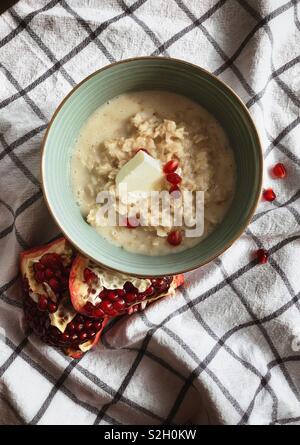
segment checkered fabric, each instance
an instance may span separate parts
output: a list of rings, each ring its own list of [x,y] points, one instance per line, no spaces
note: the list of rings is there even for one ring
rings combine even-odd
[[[299,115],[300,71],[300,1],[296,0],[22,0],[0,17],[0,323],[0,423],[5,424],[268,424],[300,424],[300,282],[299,278],[300,214],[300,119]],[[116,321],[105,332],[102,345],[79,361],[69,359],[41,342],[23,326],[17,258],[21,250],[48,241],[59,233],[43,203],[39,171],[40,143],[50,118],[60,101],[73,86],[95,70],[111,62],[139,55],[165,55],[187,60],[210,70],[234,88],[248,106],[262,137],[265,161],[265,186],[272,185],[278,197],[273,203],[261,202],[247,232],[222,256],[206,266],[187,275],[187,286],[174,297],[155,304],[144,313]],[[288,173],[286,180],[271,180],[266,171],[278,161],[285,163]],[[270,262],[258,267],[250,252],[263,247],[270,251]]]

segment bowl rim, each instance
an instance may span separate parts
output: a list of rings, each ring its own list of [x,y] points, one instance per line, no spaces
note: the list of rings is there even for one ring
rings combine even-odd
[[[48,200],[45,184],[45,148],[50,130],[57,115],[67,101],[74,93],[78,89],[87,81],[100,73],[117,65],[125,64],[129,62],[144,60],[153,60],[162,59],[166,61],[172,61],[185,66],[192,67],[203,73],[222,85],[230,93],[243,109],[251,125],[258,149],[259,161],[259,181],[254,202],[249,212],[246,220],[233,238],[222,248],[215,254],[208,257],[205,261],[201,261],[196,267],[190,267],[178,271],[175,275],[190,272],[199,268],[209,263],[229,249],[242,235],[248,226],[257,208],[262,192],[263,170],[263,152],[261,139],[255,123],[247,107],[237,93],[228,85],[225,82],[209,71],[193,63],[177,58],[161,56],[138,56],[125,59],[108,64],[90,74],[82,80],[70,90],[68,94],[64,97],[55,110],[49,122],[41,144],[41,156],[40,161],[41,183],[44,200],[49,211],[53,219],[65,237],[76,249],[80,253],[102,267],[109,270],[129,276],[149,278],[150,274],[144,275],[126,272],[116,268],[110,267],[97,260],[89,255],[87,255],[81,247],[79,247],[75,241],[70,239],[56,217]],[[167,274],[158,274],[157,277],[165,276]]]

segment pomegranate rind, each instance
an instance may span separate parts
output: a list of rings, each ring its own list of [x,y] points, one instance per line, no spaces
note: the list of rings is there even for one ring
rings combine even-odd
[[[74,260],[72,266],[70,273],[69,284],[69,290],[72,304],[75,310],[80,313],[84,315],[89,315],[84,307],[87,301],[88,290],[88,286],[84,280],[84,271],[89,265],[89,259],[88,259],[80,254],[78,254]],[[165,292],[147,300],[147,305],[163,297],[173,294],[175,289],[180,286],[184,284],[184,274],[180,274],[174,276],[169,288],[167,292]],[[121,315],[126,314],[128,311],[123,311],[125,312],[118,314]],[[133,303],[131,307],[141,303]],[[106,317],[111,318],[109,315]]]
[[[34,262],[37,262],[41,257],[47,253],[55,253],[59,255],[69,263],[70,263],[74,252],[71,246],[67,240],[62,237],[48,244],[35,248],[30,249],[26,251],[20,252],[20,268],[23,279],[28,280],[29,287],[32,293],[37,294],[43,294],[47,293],[44,288],[42,284],[37,282],[34,277],[33,266]]]
[[[73,262],[69,278],[69,290],[72,304],[75,310],[80,313],[86,315],[86,312],[83,307],[85,303],[85,296],[88,292],[88,285],[84,281],[84,269],[89,265],[89,260],[81,255],[77,255]]]

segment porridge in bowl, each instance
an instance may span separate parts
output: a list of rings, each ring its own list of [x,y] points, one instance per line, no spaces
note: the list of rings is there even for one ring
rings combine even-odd
[[[184,250],[197,244],[221,223],[232,200],[235,187],[235,165],[234,156],[225,132],[213,116],[198,104],[182,96],[170,92],[156,91],[144,91],[124,94],[113,99],[96,110],[83,127],[77,141],[71,163],[71,179],[75,198],[85,219],[99,234],[112,243],[129,251],[149,255],[163,255]],[[107,197],[108,207],[114,210],[116,219],[108,224],[108,212],[104,213],[103,193]],[[201,233],[195,230],[199,202],[203,204]],[[158,195],[162,197],[162,202],[155,206],[153,197]],[[188,195],[190,198],[189,205],[185,205]]]

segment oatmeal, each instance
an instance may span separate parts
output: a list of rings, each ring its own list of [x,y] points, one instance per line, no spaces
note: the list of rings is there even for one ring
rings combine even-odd
[[[145,91],[122,95],[101,106],[90,118],[81,130],[72,159],[71,168],[72,184],[76,200],[86,221],[109,241],[127,250],[148,255],[163,255],[184,250],[197,244],[220,224],[232,200],[235,186],[235,168],[234,157],[227,138],[222,128],[215,118],[199,105],[186,98],[169,92],[155,91]],[[204,224],[203,233],[199,236],[185,236],[187,227],[192,227],[196,210],[195,201],[188,209],[181,206],[183,197],[189,192],[196,193],[198,191],[204,192]],[[97,202],[99,194],[104,191],[117,197],[113,205],[118,216],[117,222],[113,227],[104,226],[99,214],[101,204]],[[159,225],[152,225],[151,199],[146,192],[155,191],[165,191],[169,198],[168,203],[172,218],[168,218],[163,209],[159,208]],[[133,192],[131,201],[125,203],[118,187],[125,183],[128,191]],[[135,212],[137,202],[143,203],[142,213],[137,216]],[[184,225],[176,225],[175,214],[184,218]]]

